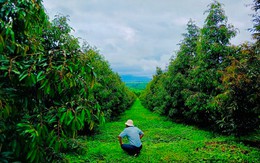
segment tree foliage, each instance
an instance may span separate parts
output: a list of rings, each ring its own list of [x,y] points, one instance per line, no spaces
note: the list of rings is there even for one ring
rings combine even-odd
[[[259,13],[260,7],[260,1],[258,0],[254,0],[254,3],[252,8],[254,12],[255,10],[255,14],[253,14],[253,28],[251,30],[253,33],[253,38],[256,39],[257,42],[256,43],[258,46],[259,48],[260,44],[259,46],[260,42],[260,17]]]
[[[45,12],[40,0],[31,1],[19,0],[2,0],[0,3],[0,71],[0,162],[20,161],[25,162],[50,162],[54,160],[62,159],[62,152],[66,151],[73,148],[73,139],[69,138],[75,138],[80,130],[88,131],[91,130],[99,124],[104,122],[104,115],[105,109],[120,113],[133,102],[134,97],[128,91],[117,75],[107,66],[103,66],[104,61],[100,58],[96,58],[91,55],[92,51],[85,51],[81,49],[78,39],[72,36],[70,33],[72,29],[67,22],[69,17],[61,16],[57,16],[51,23]],[[107,100],[115,105],[107,106],[103,98],[96,96],[93,90],[98,84],[105,85],[107,90],[113,98]],[[105,78],[102,80],[114,80],[106,86],[104,82],[95,82],[100,78]],[[98,74],[94,72],[107,72],[106,75]],[[100,62],[98,65],[94,62]]]
[[[200,29],[190,20],[187,25],[187,33],[183,34],[184,38],[180,44],[180,48],[175,58],[171,59],[168,69],[163,75],[157,76],[151,81],[143,94],[141,99],[145,106],[153,110],[159,110],[159,112],[172,118],[173,120],[187,122],[210,127],[214,130],[224,133],[240,135],[259,129],[259,71],[259,57],[258,42],[252,45],[246,44],[235,47],[230,45],[230,39],[236,35],[236,29],[231,25],[227,24],[227,18],[221,4],[215,0],[205,12],[207,15],[203,28]],[[255,20],[254,31],[258,31],[259,22]],[[255,0],[255,10],[259,10],[259,2]]]
[[[91,47],[87,47],[89,48],[84,48],[84,51],[88,54],[86,58],[93,67],[96,75],[95,82],[93,89],[91,90],[93,98],[97,102],[99,103],[101,107],[100,108],[106,117],[107,120],[112,120],[125,111],[125,109],[129,108],[136,98],[135,94],[127,89],[126,85],[122,81],[120,77],[117,73],[114,73],[110,67],[109,63],[106,61],[102,55],[100,55],[96,49]]]
[[[165,109],[164,105],[166,104],[164,100],[162,99],[168,98],[163,95],[166,95],[165,89],[163,85],[163,80],[164,80],[166,76],[164,72],[163,72],[161,68],[157,67],[156,70],[156,75],[154,75],[152,80],[147,86],[145,90],[140,96],[140,98],[143,102],[143,105],[153,111],[155,111],[162,114],[165,112],[164,107]]]
[[[260,90],[260,85],[259,87],[260,80],[259,76],[260,72],[259,68],[260,62],[260,57],[254,53],[254,49],[252,45],[244,44],[239,47],[238,55],[230,57],[232,62],[221,72],[222,74],[221,80],[224,87],[224,91],[215,97],[216,104],[219,104],[219,108],[221,115],[217,119],[217,123],[219,127],[222,131],[229,132],[234,132],[239,135],[247,133],[251,131],[259,128],[260,102],[259,104],[260,96],[259,92]]]

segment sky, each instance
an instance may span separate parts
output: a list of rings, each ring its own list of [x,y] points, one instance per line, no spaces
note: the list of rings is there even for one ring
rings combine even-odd
[[[86,41],[92,46],[96,47],[99,51],[109,63],[113,71],[121,75],[130,75],[152,77],[155,73],[157,67],[166,68],[170,61],[170,58],[175,55],[179,48],[178,44],[183,39],[182,34],[186,32],[187,22],[191,19],[202,29],[207,14],[205,12],[209,7],[208,5],[214,1],[210,0],[43,0],[44,7],[51,20],[57,15],[69,16],[69,25],[75,30],[71,33],[76,37],[79,37],[81,41]],[[234,25],[239,31],[236,37],[231,40],[231,44],[238,45],[247,41],[252,42],[251,35],[248,29],[253,26],[251,14],[254,12],[246,5],[251,4],[253,0],[218,0],[223,4],[223,8],[228,19],[228,24]]]

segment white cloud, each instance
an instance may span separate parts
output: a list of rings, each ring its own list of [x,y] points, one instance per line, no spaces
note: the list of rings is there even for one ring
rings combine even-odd
[[[184,17],[178,17],[173,20],[174,25],[181,26],[186,26],[186,25],[190,18]]]
[[[152,76],[155,72],[157,66],[164,68],[168,64],[171,57],[178,48],[178,44],[182,39],[182,33],[185,33],[186,25],[190,17],[200,27],[202,27],[205,19],[204,11],[208,9],[208,4],[212,3],[212,0],[184,0],[180,1],[174,0],[89,0],[54,0],[44,0],[43,3],[52,20],[55,14],[70,15],[70,20],[69,24],[75,29],[74,36],[83,38],[93,46],[96,46],[109,62],[113,70],[121,74],[130,74]],[[245,4],[250,4],[252,0],[220,0],[224,5],[224,9],[228,18],[228,23],[233,25],[240,30],[236,38],[232,39],[232,44],[239,44],[247,40],[250,41],[251,36],[247,29],[252,26],[250,13],[252,13],[250,7],[245,7]]]

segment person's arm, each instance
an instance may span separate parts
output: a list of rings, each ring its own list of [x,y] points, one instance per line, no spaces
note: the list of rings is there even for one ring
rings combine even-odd
[[[123,144],[122,139],[122,137],[118,136],[119,142],[121,146]]]
[[[145,134],[141,134],[139,137],[140,137],[141,140],[142,138],[144,135]]]
[[[144,135],[143,130],[142,132],[139,128],[139,136],[141,140]]]

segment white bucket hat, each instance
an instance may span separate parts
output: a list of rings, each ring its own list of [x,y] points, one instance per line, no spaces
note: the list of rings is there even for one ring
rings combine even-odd
[[[129,120],[126,121],[128,122],[124,123],[128,126],[134,126],[133,123],[133,121],[129,119]]]

